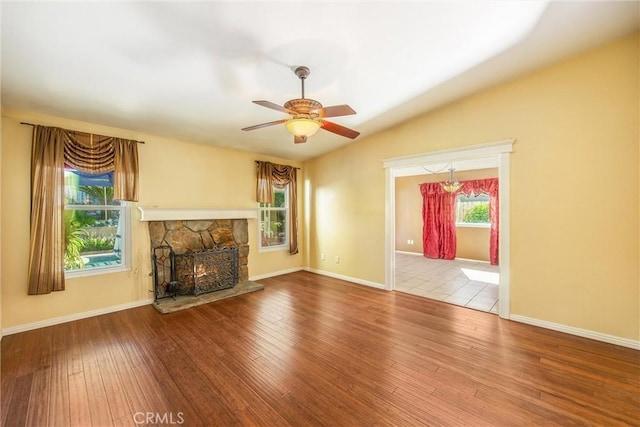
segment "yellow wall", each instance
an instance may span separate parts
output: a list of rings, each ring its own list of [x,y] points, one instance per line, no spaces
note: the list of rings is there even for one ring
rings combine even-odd
[[[476,94],[411,120],[384,132],[360,139],[340,150],[305,163],[312,187],[309,196],[310,215],[307,262],[313,268],[380,283],[384,281],[385,208],[383,159],[516,138],[510,173],[511,241],[511,313],[527,317],[634,340],[640,340],[639,241],[639,105],[639,34],[635,33],[613,43]],[[319,260],[321,251],[341,253],[342,264]]]
[[[2,282],[2,324],[3,328],[125,304],[152,298],[152,287],[149,240],[147,223],[140,222],[136,206],[181,207],[258,208],[255,199],[255,160],[264,160],[300,166],[300,163],[243,152],[188,143],[126,130],[110,128],[93,124],[5,109],[2,118],[1,216],[2,238],[1,278]],[[29,238],[30,182],[30,152],[32,128],[18,123],[23,121],[145,141],[145,145],[139,145],[140,177],[140,202],[134,205],[132,213],[132,271],[68,279],[65,291],[36,296],[27,296],[27,273]],[[257,220],[249,220],[249,276],[253,277],[302,266],[303,254],[291,256],[285,251],[258,253]],[[300,236],[301,247],[305,247],[302,232]],[[302,183],[297,191],[302,195]]]
[[[449,174],[438,173],[434,174],[421,175],[396,178],[395,183],[396,243],[395,250],[418,253],[423,253],[422,238],[422,230],[423,226],[422,215],[422,209],[423,199],[419,189],[419,184],[427,182],[441,182],[449,179]],[[471,227],[456,227],[457,244],[456,257],[484,261],[489,261],[489,228]],[[460,181],[490,178],[496,178],[499,172],[496,168],[455,172],[455,179]],[[407,240],[413,240],[413,244],[409,244]]]
[[[484,261],[489,262],[490,257],[489,250],[490,228],[486,227],[463,227],[456,227],[456,237],[457,241],[456,254],[456,258]]]
[[[440,174],[435,175],[425,175],[402,177],[395,178],[395,232],[396,236],[395,249],[401,251],[419,253],[423,253],[423,247],[422,243],[423,239],[423,224],[422,217],[423,199],[419,187],[421,183],[428,182],[427,179],[436,179],[429,182],[439,182],[449,178]],[[413,244],[409,244],[407,240],[413,240]]]
[[[2,246],[0,243],[0,341],[2,338],[2,278],[2,264],[1,260],[3,259],[2,252]],[[0,242],[2,242],[2,214],[3,208],[2,210],[3,204],[2,193],[3,193],[2,189],[2,185],[0,185]],[[2,163],[3,165],[2,158],[2,145],[0,142],[0,179],[2,176],[2,169],[3,171]],[[3,125],[0,122],[0,132]]]

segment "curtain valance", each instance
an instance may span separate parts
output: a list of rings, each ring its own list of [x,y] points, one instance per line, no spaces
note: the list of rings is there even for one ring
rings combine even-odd
[[[62,146],[55,149],[63,149],[64,163],[83,172],[94,174],[114,173],[114,200],[138,201],[138,162],[137,141],[68,130],[56,127],[36,126],[34,128],[34,141],[49,141],[53,144]]]

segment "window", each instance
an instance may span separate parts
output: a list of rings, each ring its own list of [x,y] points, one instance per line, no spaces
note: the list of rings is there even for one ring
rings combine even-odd
[[[81,275],[125,269],[129,266],[128,258],[129,208],[125,202],[113,200],[112,172],[102,175],[87,174],[70,169],[65,169],[65,272],[67,276]]]
[[[273,187],[274,200],[273,203],[260,203],[259,212],[259,222],[260,250],[265,250],[288,249],[289,241],[289,229],[288,225],[289,219],[289,208],[288,185],[283,188],[279,188]]]
[[[456,201],[456,226],[471,227],[490,227],[489,210],[490,196],[484,192],[478,195],[472,195],[458,194]]]

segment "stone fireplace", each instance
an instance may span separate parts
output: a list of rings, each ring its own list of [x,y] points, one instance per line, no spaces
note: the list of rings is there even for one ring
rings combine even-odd
[[[177,208],[145,207],[139,206],[140,221],[148,223],[152,260],[152,267],[158,264],[157,259],[161,260],[161,268],[153,268],[154,283],[161,283],[155,291],[154,306],[160,313],[168,313],[264,289],[264,285],[249,280],[248,262],[249,246],[248,225],[250,220],[257,219],[258,208]],[[171,260],[174,265],[182,264],[182,273],[178,270],[170,271]],[[229,286],[228,276],[235,276]]]
[[[213,220],[179,220],[149,221],[149,229],[152,254],[163,259],[169,257],[169,249],[161,249],[159,253],[157,249],[170,247],[174,251],[175,283],[171,289],[169,263],[156,263],[160,270],[156,273],[160,278],[156,293],[156,300],[171,295],[195,295],[232,287],[238,282],[248,281],[248,256],[249,252],[247,219],[215,219]]]

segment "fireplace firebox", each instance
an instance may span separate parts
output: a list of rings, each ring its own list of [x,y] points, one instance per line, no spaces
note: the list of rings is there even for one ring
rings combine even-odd
[[[247,219],[232,219],[230,220],[188,220],[154,221],[149,222],[154,274],[155,299],[174,298],[181,296],[196,296],[214,291],[232,288],[237,284],[248,280],[248,257],[249,253]]]
[[[176,265],[177,293],[180,295],[198,295],[209,292],[230,288],[234,286],[238,283],[238,251],[237,247],[219,247],[210,249],[182,254],[176,256]]]

